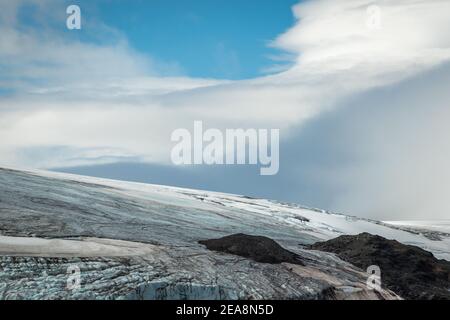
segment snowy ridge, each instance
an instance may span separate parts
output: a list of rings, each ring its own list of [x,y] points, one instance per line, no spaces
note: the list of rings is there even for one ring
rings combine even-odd
[[[31,272],[24,267],[30,263],[36,271],[49,265],[39,259],[26,256],[80,259],[87,272],[87,278],[98,279],[99,283],[88,283],[76,294],[61,289],[61,275],[50,270],[45,274],[56,273],[49,286],[56,286],[49,296],[39,290],[42,280],[30,280],[30,287],[37,287],[36,292],[30,289],[30,297],[78,298],[162,298],[154,292],[164,292],[165,296],[194,298],[200,291],[203,298],[284,298],[307,299],[320,297],[323,291],[332,286],[339,298],[381,298],[366,289],[366,274],[330,254],[304,249],[305,245],[347,234],[367,232],[421,247],[434,253],[436,257],[450,260],[450,237],[440,233],[439,240],[432,240],[422,234],[386,224],[264,199],[256,199],[236,195],[138,183],[134,183],[48,172],[0,169],[0,235],[1,267],[14,256],[20,262],[8,265],[9,272],[0,272],[0,282],[11,298],[23,291],[23,284],[17,282],[18,274]],[[299,254],[308,261],[306,267],[256,263],[242,258],[209,251],[197,242],[203,239],[216,238],[235,233],[243,233],[270,237],[287,249]],[[118,269],[121,286],[107,282],[109,266]],[[54,267],[63,273],[64,261],[56,260]],[[125,272],[116,261],[126,258],[127,262],[123,268],[134,270]],[[384,298],[395,298],[395,294],[383,292]],[[92,270],[91,263],[102,265],[99,270]],[[46,241],[60,240],[51,244]],[[100,251],[101,258],[95,259]]]
[[[450,221],[391,221],[381,222],[335,213],[313,208],[309,208],[298,205],[263,199],[257,199],[238,195],[158,185],[113,180],[34,170],[27,170],[32,174],[44,177],[95,184],[111,187],[125,195],[145,200],[149,200],[169,205],[175,205],[193,210],[209,210],[221,213],[228,213],[230,217],[237,213],[242,214],[241,218],[245,220],[245,214],[256,217],[269,219],[276,223],[291,227],[302,234],[304,238],[304,244],[309,244],[317,241],[328,240],[343,234],[355,234],[366,232],[379,235],[389,239],[394,239],[406,244],[416,245],[434,253],[436,257],[450,261]],[[410,228],[424,230],[446,235],[438,241],[431,240],[417,232],[412,233]]]

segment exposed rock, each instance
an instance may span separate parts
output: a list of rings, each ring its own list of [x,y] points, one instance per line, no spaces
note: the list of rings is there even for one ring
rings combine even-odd
[[[335,253],[342,259],[355,265],[365,270],[368,266],[375,265],[379,266],[381,270],[381,279],[383,285],[406,299],[450,299],[450,261],[436,259],[433,254],[416,246],[406,245],[394,240],[388,240],[380,236],[363,233],[355,236],[346,235],[324,242],[317,243],[310,246],[313,249]]]
[[[228,253],[252,259],[257,262],[268,263],[280,263],[285,262],[303,265],[300,256],[285,249],[273,240],[267,237],[242,234],[233,234],[235,235],[226,236],[218,239],[202,240],[198,242],[204,245],[211,250]]]

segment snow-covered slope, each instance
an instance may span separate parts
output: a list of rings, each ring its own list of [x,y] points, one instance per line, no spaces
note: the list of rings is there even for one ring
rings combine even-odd
[[[450,220],[413,220],[411,221],[384,221],[389,225],[412,229],[413,230],[424,230],[428,232],[433,231],[437,233],[450,234]]]
[[[450,260],[450,237],[447,233],[430,230],[425,233],[383,223],[267,200],[227,194],[136,183],[123,182],[64,174],[35,171],[0,169],[0,290],[4,298],[16,298],[21,295],[27,298],[292,298],[304,299],[319,298],[332,286],[338,298],[381,298],[365,286],[367,275],[331,254],[305,249],[305,245],[344,234],[373,233],[408,244],[414,244],[434,253],[436,257]],[[306,266],[284,264],[276,265],[259,263],[240,257],[208,251],[198,240],[216,238],[236,233],[243,233],[270,237],[286,248],[304,257]],[[76,264],[81,268],[83,282],[80,290],[65,290],[66,269],[69,264]],[[391,292],[383,291],[383,298],[396,298]]]

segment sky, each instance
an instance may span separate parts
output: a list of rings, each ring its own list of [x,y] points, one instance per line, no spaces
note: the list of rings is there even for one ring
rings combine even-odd
[[[178,72],[191,77],[230,79],[253,78],[269,71],[273,64],[271,57],[281,53],[270,45],[270,41],[293,24],[294,20],[290,7],[296,4],[296,0],[273,1],[269,0],[202,0],[188,1],[182,0],[116,1],[100,1],[96,11],[100,13],[99,20],[125,33],[131,46],[140,52],[147,53],[155,59],[162,61],[173,67],[172,73]]]
[[[289,59],[284,59],[280,51],[270,46],[270,42],[279,34],[291,26],[294,22],[290,6],[296,4],[297,0],[249,0],[245,1],[233,0],[197,0],[193,1],[175,0],[134,0],[130,1],[120,0],[86,0],[76,1],[65,0],[41,6],[38,1],[18,1],[17,18],[21,28],[31,27],[36,30],[44,24],[65,33],[65,37],[95,44],[103,44],[109,42],[111,36],[107,32],[121,34],[130,47],[156,62],[154,66],[159,75],[166,76],[170,75],[222,79],[239,79],[252,78],[270,72],[274,64],[274,59],[282,59],[279,63],[289,65]],[[71,4],[76,4],[82,9],[83,19],[83,28],[77,32],[62,29],[66,25],[57,22],[65,17],[65,9]],[[43,23],[43,17],[51,13],[37,13],[46,9],[59,14],[55,22],[49,18]],[[99,35],[93,30],[98,29],[100,24],[104,33]]]
[[[179,1],[77,1],[82,13],[82,30],[67,30],[65,7],[75,2],[50,0],[0,1],[0,165],[46,169],[111,178],[212,190],[288,201],[358,216],[385,220],[450,219],[448,197],[450,190],[450,147],[448,142],[450,113],[448,86],[450,74],[449,0],[382,0],[240,1],[205,0]],[[209,128],[280,128],[280,172],[274,176],[260,176],[255,166],[175,166],[170,162],[171,132],[178,128],[192,128],[194,120],[202,120]]]

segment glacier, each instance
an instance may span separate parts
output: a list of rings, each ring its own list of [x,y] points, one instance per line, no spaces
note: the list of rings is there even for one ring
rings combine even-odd
[[[440,229],[431,223],[385,222],[370,220],[276,201],[222,193],[104,179],[43,171],[12,168],[0,168],[0,299],[328,299],[401,299],[389,290],[374,291],[367,288],[367,273],[340,259],[334,254],[308,249],[307,245],[345,235],[352,235],[366,232],[420,247],[433,253],[437,258],[450,260],[450,235],[445,228]],[[286,263],[276,264],[260,263],[238,256],[210,251],[197,242],[206,239],[217,238],[238,233],[266,236],[303,258],[305,266]],[[81,286],[74,290],[67,289],[68,268],[74,265],[80,268]]]

